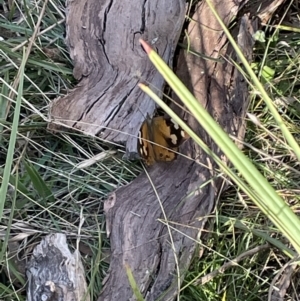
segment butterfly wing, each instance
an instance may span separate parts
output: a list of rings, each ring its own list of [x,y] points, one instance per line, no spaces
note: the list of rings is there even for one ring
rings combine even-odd
[[[145,120],[138,134],[138,150],[141,156],[145,162],[148,166],[153,165],[155,161],[155,157],[153,148],[153,144],[150,142],[153,141],[151,137],[151,125],[148,120]]]
[[[166,118],[162,116],[158,116],[151,119],[147,118],[143,124],[139,132],[138,147],[139,152],[145,163],[149,166],[153,164],[157,161],[173,161],[176,157],[176,152],[178,151],[178,147],[182,142],[188,138],[187,134],[170,118]]]
[[[173,161],[176,157],[176,152],[178,151],[178,147],[182,142],[182,137],[181,130],[178,125],[174,123],[170,118],[166,118],[162,116],[153,118],[153,124],[152,128],[154,129],[153,140],[155,143],[153,146],[156,161]]]
[[[164,122],[164,126],[158,126],[160,131],[165,138],[170,148],[176,147],[177,148],[186,140],[189,138],[189,137],[185,131],[171,118],[166,118],[162,117]],[[162,124],[162,122],[159,123]]]

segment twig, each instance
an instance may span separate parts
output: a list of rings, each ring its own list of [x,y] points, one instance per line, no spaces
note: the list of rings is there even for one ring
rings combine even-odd
[[[284,300],[284,296],[286,293],[286,291],[290,284],[291,278],[292,275],[295,269],[298,265],[295,261],[295,259],[293,259],[293,260],[286,263],[275,276],[271,283],[269,290],[268,297],[268,301],[282,301]]]
[[[260,251],[270,248],[270,244],[267,244],[257,247],[245,252],[229,262],[224,264],[224,265],[217,270],[214,271],[210,273],[205,276],[200,278],[195,281],[194,282],[195,285],[202,285],[208,282],[215,277],[220,274],[224,273],[225,270],[233,266],[236,266],[238,263],[239,262],[247,257],[251,256],[259,252]]]

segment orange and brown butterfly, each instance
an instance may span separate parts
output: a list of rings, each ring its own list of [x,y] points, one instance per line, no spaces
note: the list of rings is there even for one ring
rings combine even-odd
[[[156,162],[161,161],[173,161],[176,157],[176,152],[178,152],[178,148],[183,142],[189,138],[186,132],[172,119],[168,117],[159,116],[151,119],[148,117],[142,125],[138,135],[138,150],[140,155],[144,161],[148,166],[152,165]]]

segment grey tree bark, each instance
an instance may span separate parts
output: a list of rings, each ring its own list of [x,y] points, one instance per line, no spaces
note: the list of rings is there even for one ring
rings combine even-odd
[[[125,143],[129,157],[136,153],[137,133],[147,114],[153,115],[155,104],[136,87],[141,80],[161,91],[165,82],[151,64],[138,41],[142,37],[169,63],[173,60],[174,52],[184,21],[186,4],[183,0],[148,1],[136,0],[119,1],[105,0],[99,1],[75,0],[69,2],[67,17],[67,40],[74,63],[74,75],[79,81],[78,86],[66,96],[54,102],[50,114],[53,121],[48,128],[55,130],[65,126],[118,143]],[[110,235],[112,254],[110,267],[98,300],[135,300],[125,270],[125,266],[130,268],[141,291],[147,300],[171,300],[179,293],[178,288],[187,270],[208,215],[212,213],[217,196],[226,186],[226,181],[218,175],[217,167],[211,158],[190,139],[180,150],[186,157],[180,156],[173,163],[158,163],[149,169],[149,175],[142,174],[130,184],[117,190],[104,204],[107,220],[107,228]],[[226,132],[242,140],[244,133],[244,118],[248,101],[248,91],[246,82],[231,62],[222,58],[237,60],[223,31],[204,0],[198,3],[187,29],[189,47],[194,53],[181,49],[177,62],[177,74]],[[242,15],[233,34],[247,58],[251,62],[253,24],[247,15]],[[248,1],[238,0],[211,0],[224,23],[228,26]],[[176,107],[174,108],[214,152],[227,162],[216,145],[190,114],[185,114]]]

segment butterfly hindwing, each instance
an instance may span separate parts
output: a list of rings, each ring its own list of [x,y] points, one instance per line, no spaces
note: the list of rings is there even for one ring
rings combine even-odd
[[[153,152],[153,148],[151,142],[152,141],[150,137],[150,128],[149,123],[145,120],[138,134],[138,150],[141,156],[146,163],[148,165],[152,165],[155,161],[155,157]]]

